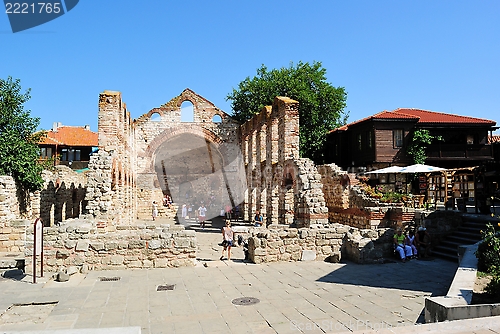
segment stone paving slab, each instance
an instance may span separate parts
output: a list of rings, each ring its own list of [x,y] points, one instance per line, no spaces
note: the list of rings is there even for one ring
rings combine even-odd
[[[98,329],[137,326],[143,334],[158,333],[331,333],[357,330],[363,325],[369,329],[371,324],[384,324],[388,326],[413,326],[417,321],[421,321],[425,296],[445,295],[457,268],[456,264],[440,260],[428,261],[411,261],[407,263],[390,263],[382,265],[359,265],[352,263],[334,264],[316,261],[291,263],[249,264],[242,261],[243,253],[241,248],[234,248],[232,261],[218,261],[221,249],[215,246],[221,240],[217,234],[207,233],[200,238],[210,239],[205,249],[201,251],[199,265],[189,268],[176,268],[141,270],[90,272],[85,275],[73,275],[68,282],[63,283],[46,280],[34,285],[29,283],[32,278],[27,276],[23,281],[0,279],[0,300],[5,309],[16,303],[27,303],[50,301],[57,303],[52,312],[39,323],[7,324],[0,325],[0,331],[41,330],[60,329],[66,325],[69,330],[88,328]],[[241,297],[254,297],[260,300],[258,304],[239,306],[232,304],[232,300]],[[176,284],[173,291],[156,291],[157,285]],[[120,277],[120,281],[102,282],[98,277]]]

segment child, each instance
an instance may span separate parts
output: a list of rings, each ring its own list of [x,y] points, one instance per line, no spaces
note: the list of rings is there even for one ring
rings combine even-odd
[[[227,248],[227,252],[228,256],[227,257],[229,261],[230,259],[230,254],[231,248],[233,245],[234,236],[234,232],[232,228],[231,227],[231,223],[229,219],[226,219],[225,224],[225,225],[222,229],[223,242],[224,246],[220,260],[223,260],[224,256],[224,252]]]

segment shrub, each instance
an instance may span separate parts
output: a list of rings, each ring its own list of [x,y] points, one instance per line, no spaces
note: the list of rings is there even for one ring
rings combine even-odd
[[[399,203],[403,201],[403,199],[404,195],[400,193],[390,191],[392,192],[387,192],[384,194],[383,195],[381,199],[382,202],[395,203]]]
[[[484,289],[484,291],[488,294],[500,299],[500,273],[494,274],[491,280]]]
[[[498,272],[500,267],[500,233],[496,231],[494,226],[492,224],[488,223],[485,231],[481,231],[482,237],[482,241],[479,245],[477,250],[475,254],[478,259],[478,270],[483,271],[490,273]]]

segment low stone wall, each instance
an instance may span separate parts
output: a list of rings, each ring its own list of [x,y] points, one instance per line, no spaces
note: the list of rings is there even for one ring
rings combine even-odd
[[[394,233],[394,229],[390,228],[370,229],[360,229],[350,228],[343,239],[342,256],[354,262],[362,264],[371,263],[383,263],[388,259],[392,261],[394,258],[394,246],[393,241]]]
[[[0,253],[9,253],[16,254],[21,253],[24,251],[26,231],[31,225],[29,220],[16,219],[5,223],[3,227],[0,227]]]
[[[453,281],[446,296],[437,296],[425,298],[425,319],[426,323],[433,323],[445,321],[450,321],[475,318],[496,316],[500,315],[500,304],[485,304],[471,305],[476,278],[478,261],[475,253],[480,242],[470,246],[464,246],[459,249],[461,253],[461,260]]]
[[[126,269],[139,268],[160,268],[186,266],[192,266],[196,257],[196,238],[195,231],[186,231],[182,225],[165,225],[159,226],[135,225],[131,226],[121,225],[107,228],[101,223],[96,226],[87,221],[81,220],[66,223],[58,227],[44,227],[44,269],[49,272],[66,271],[77,272],[75,271]],[[33,232],[28,230],[26,248],[26,272],[32,271],[31,256],[33,249]]]
[[[16,219],[19,215],[19,203],[17,199],[17,189],[16,184],[14,180],[11,176],[0,176],[0,228],[8,227],[11,220]]]
[[[361,229],[376,229],[380,228],[393,227],[397,225],[404,226],[416,220],[415,210],[410,208],[397,207],[393,206],[382,206],[380,207],[367,207],[362,209],[352,208],[336,211],[329,212],[329,220],[338,223]]]
[[[393,257],[393,237],[394,231],[390,229],[380,229],[376,230],[366,229],[358,229],[340,224],[331,224],[327,227],[315,226],[308,228],[292,228],[284,226],[273,226],[269,229],[261,228],[250,228],[248,234],[249,260],[255,263],[308,260],[326,260],[332,262],[339,262],[342,257],[358,263],[366,263],[383,262],[385,257]]]

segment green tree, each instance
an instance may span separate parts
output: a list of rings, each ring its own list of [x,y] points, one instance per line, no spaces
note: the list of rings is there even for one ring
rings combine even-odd
[[[38,162],[39,152],[38,142],[46,135],[45,132],[36,132],[40,119],[31,117],[29,110],[24,110],[23,104],[30,99],[29,88],[26,92],[22,93],[19,79],[13,80],[11,76],[5,80],[0,78],[0,175],[11,175],[26,191],[32,191],[41,189],[43,185],[43,180],[40,176],[44,166]]]
[[[318,163],[324,162],[324,152],[327,132],[346,123],[348,115],[345,111],[347,95],[343,87],[334,87],[326,81],[326,71],[320,62],[306,63],[300,62],[294,66],[292,62],[288,68],[268,70],[264,64],[257,71],[257,75],[252,78],[248,77],[238,84],[238,89],[233,89],[232,93],[228,94],[226,99],[231,101],[234,112],[233,117],[243,123],[261,110],[263,106],[271,105],[276,96],[286,96],[299,102],[300,140],[300,156],[309,158]]]
[[[435,140],[442,140],[442,136],[435,136],[431,135],[429,131],[425,129],[418,129],[413,132],[411,140],[408,149],[407,153],[412,157],[415,164],[424,164],[427,158],[426,151],[427,147]]]

